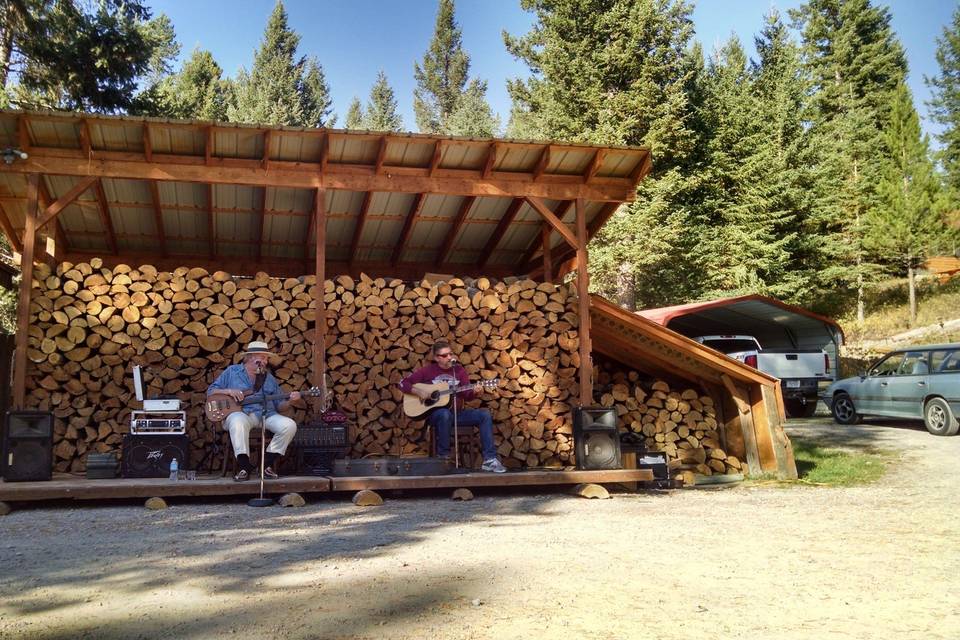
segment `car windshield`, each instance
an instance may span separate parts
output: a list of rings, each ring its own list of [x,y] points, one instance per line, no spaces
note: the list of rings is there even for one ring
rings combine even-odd
[[[724,339],[717,339],[715,340],[705,340],[703,344],[709,347],[726,354],[744,351],[750,351],[757,350],[757,343],[752,340]]]

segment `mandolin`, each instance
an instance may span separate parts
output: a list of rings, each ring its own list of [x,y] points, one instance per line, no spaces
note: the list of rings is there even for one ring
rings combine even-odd
[[[252,390],[246,390],[244,399],[239,402],[230,396],[216,392],[208,396],[204,409],[207,419],[214,422],[222,421],[232,413],[243,410],[243,406],[258,403],[262,401],[284,401],[290,398],[290,393],[260,395],[259,391],[256,395]],[[323,391],[315,386],[307,390],[300,392],[302,397],[319,397],[323,395]]]
[[[448,404],[451,396],[470,389],[478,385],[482,388],[488,389],[497,387],[500,379],[493,379],[471,384],[459,385],[451,387],[444,383],[429,384],[424,382],[413,385],[413,389],[429,392],[430,396],[425,401],[413,393],[405,393],[403,400],[403,409],[406,416],[413,418],[419,417],[431,409],[444,406]]]

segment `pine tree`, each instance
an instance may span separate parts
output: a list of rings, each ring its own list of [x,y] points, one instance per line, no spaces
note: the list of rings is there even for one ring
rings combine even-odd
[[[436,19],[434,35],[421,64],[414,62],[414,74],[417,85],[414,92],[414,109],[417,126],[422,133],[436,133],[447,132],[447,121],[457,108],[468,79],[469,57],[462,47],[460,30],[454,18],[454,0],[440,0]]]
[[[233,103],[228,110],[229,120],[240,122],[318,127],[326,124],[331,102],[322,70],[316,60],[295,57],[300,37],[289,28],[287,14],[282,3],[278,0],[267,24],[262,44],[255,55],[252,69],[248,74],[244,69],[239,73],[234,86],[235,93]]]
[[[347,112],[345,126],[348,129],[363,129],[364,125],[364,116],[360,100],[355,96]]]
[[[960,208],[960,6],[954,12],[951,25],[944,27],[942,35],[937,41],[936,58],[939,66],[940,74],[931,78],[925,76],[925,80],[931,91],[932,97],[928,104],[932,118],[943,126],[943,131],[937,136],[942,145],[940,157],[948,189],[948,195],[952,208]]]
[[[885,163],[878,186],[879,202],[871,211],[867,219],[866,246],[878,255],[879,260],[893,265],[898,271],[905,271],[908,278],[910,317],[911,325],[915,322],[917,313],[915,269],[928,250],[945,231],[944,221],[936,208],[938,187],[926,135],[922,136],[919,118],[914,107],[911,92],[902,82],[893,94],[889,118],[883,134],[890,154]]]
[[[209,51],[195,49],[188,60],[184,63],[180,72],[163,78],[137,98],[133,111],[144,115],[159,116],[183,119],[198,119],[214,121],[223,121],[227,119],[226,110],[226,88],[221,77],[222,70]]]
[[[443,132],[450,135],[488,138],[497,136],[500,128],[500,119],[494,115],[485,97],[487,88],[487,82],[474,79],[470,83],[467,89],[457,102],[457,106],[447,119]]]
[[[386,75],[382,69],[378,74],[377,79],[371,90],[370,98],[367,104],[363,119],[363,128],[372,131],[400,131],[402,127],[402,118],[397,112],[397,104],[393,90],[389,85]]]
[[[862,321],[864,314],[864,291],[879,274],[878,265],[871,263],[864,245],[864,218],[877,199],[876,190],[884,147],[881,132],[889,110],[889,96],[907,73],[904,53],[891,28],[889,10],[872,6],[869,0],[810,0],[792,14],[802,33],[804,67],[809,79],[811,98],[808,116],[811,123],[810,149],[819,162],[810,189],[816,203],[808,231],[820,240],[819,283],[824,288],[851,287],[856,290],[857,318]]]
[[[691,257],[700,240],[694,217],[702,183],[693,168],[700,152],[700,135],[692,89],[703,62],[699,49],[692,49],[691,5],[683,0],[523,0],[522,6],[537,17],[532,31],[520,37],[505,35],[507,49],[531,68],[529,80],[512,80],[507,84],[514,102],[508,135],[610,144],[644,145],[653,148],[653,173],[640,186],[635,204],[620,208],[590,245],[591,287],[626,304],[666,304],[694,299],[702,293],[703,268]]]
[[[132,105],[139,83],[158,78],[169,70],[169,62],[178,52],[170,20],[163,14],[151,20],[151,12],[143,0],[106,0],[96,3],[67,0],[58,1],[25,0],[0,3],[0,84],[7,103],[19,108],[80,110],[91,112],[123,112]]]

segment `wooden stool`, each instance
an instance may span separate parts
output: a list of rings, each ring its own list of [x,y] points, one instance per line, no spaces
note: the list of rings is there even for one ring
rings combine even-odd
[[[478,468],[477,458],[481,457],[478,450],[479,446],[478,442],[474,437],[474,430],[476,426],[470,426],[458,427],[458,433],[454,443],[453,443],[459,456],[460,466],[468,468]],[[432,426],[428,424],[426,427],[426,436],[428,444],[429,455],[437,457],[437,444],[435,434]]]

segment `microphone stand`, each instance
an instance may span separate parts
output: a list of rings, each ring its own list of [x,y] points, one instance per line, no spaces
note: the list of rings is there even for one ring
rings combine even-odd
[[[261,431],[261,443],[260,472],[260,490],[259,497],[248,500],[248,506],[255,507],[263,507],[272,506],[274,502],[273,498],[264,498],[264,486],[265,478],[264,474],[265,466],[265,442],[266,438],[265,429],[266,399],[266,394],[261,385],[259,393],[261,397],[261,406],[259,419]],[[258,367],[258,377],[264,372]]]
[[[458,426],[458,408],[457,404],[459,392],[452,393],[454,438],[453,444],[455,464],[454,473],[469,473],[469,470],[461,470],[459,463],[459,449]],[[456,386],[459,386],[459,380],[456,375],[456,366],[460,364],[457,359],[453,359],[451,366],[454,376],[457,381]]]

